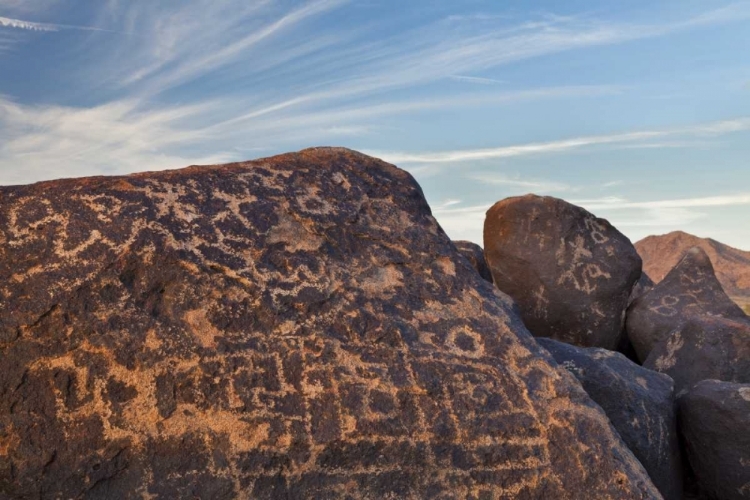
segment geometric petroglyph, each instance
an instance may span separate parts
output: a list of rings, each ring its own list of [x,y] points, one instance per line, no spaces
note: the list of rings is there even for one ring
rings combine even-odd
[[[599,498],[659,498],[642,467],[611,430],[601,410],[538,348],[504,299],[471,268],[434,221],[418,185],[405,171],[345,149],[317,149],[248,163],[109,178],[76,179],[0,190],[0,496],[90,498],[578,498],[584,491]]]

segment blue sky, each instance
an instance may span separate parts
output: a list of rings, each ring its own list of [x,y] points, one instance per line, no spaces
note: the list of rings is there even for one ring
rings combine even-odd
[[[18,184],[63,177],[131,172],[250,159],[317,145],[341,145],[376,155],[411,171],[420,182],[439,222],[453,238],[480,241],[484,212],[495,200],[530,192],[565,198],[607,218],[632,239],[681,229],[750,250],[750,1],[699,0],[599,2],[588,1],[320,0],[166,0],[0,0],[0,184]]]

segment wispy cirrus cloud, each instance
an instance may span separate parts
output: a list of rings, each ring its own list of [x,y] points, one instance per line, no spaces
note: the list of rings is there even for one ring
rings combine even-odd
[[[574,200],[571,202],[596,209],[655,209],[672,208],[676,209],[750,205],[750,193],[741,193],[739,194],[719,195],[715,196],[683,198],[651,201],[630,201],[626,199],[618,197],[608,197],[596,199],[582,200]]]
[[[652,143],[654,139],[683,136],[688,137],[715,137],[732,133],[750,130],[750,116],[736,119],[720,121],[693,126],[670,129],[640,131],[594,136],[588,136],[554,141],[488,148],[419,153],[397,152],[370,152],[375,156],[381,157],[393,163],[408,164],[441,164],[509,158],[521,156],[567,152],[590,147],[628,144],[639,147],[662,147],[663,143]],[[682,147],[688,147],[695,143],[685,142],[678,144]]]
[[[450,79],[458,81],[471,83],[485,85],[494,85],[506,83],[505,81],[490,78],[480,77],[461,75],[449,75]]]
[[[474,174],[467,176],[467,178],[481,183],[486,185],[503,186],[508,186],[513,188],[526,190],[529,192],[542,193],[557,193],[573,191],[576,189],[566,183],[533,179],[526,179],[518,177],[511,177],[490,173],[483,173],[481,174]]]
[[[0,17],[0,27],[11,28],[30,31],[45,32],[55,32],[63,30],[95,31],[106,32],[115,32],[112,30],[94,27],[63,24],[45,23],[35,22],[24,20],[4,17]]]
[[[190,149],[190,144],[207,138],[198,124],[211,109],[211,103],[197,105],[145,110],[141,109],[136,101],[121,101],[92,108],[79,109],[61,106],[22,106],[0,97],[0,128],[4,137],[0,144],[0,163],[15,167],[0,169],[0,185],[25,183],[55,178],[87,175],[128,173],[133,171],[172,168],[195,163],[218,163],[232,160],[229,154],[203,154],[199,151]]]
[[[34,31],[47,32],[58,31],[59,27],[51,24],[39,23],[4,17],[0,17],[0,26],[2,27],[20,29]]]

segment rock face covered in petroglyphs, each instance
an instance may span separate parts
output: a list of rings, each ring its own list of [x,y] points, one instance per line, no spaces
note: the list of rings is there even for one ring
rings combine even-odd
[[[483,279],[491,283],[494,282],[490,271],[485,259],[483,249],[478,245],[472,242],[459,240],[453,242],[460,254],[467,258]]]
[[[552,354],[555,360],[578,379],[589,396],[602,407],[624,441],[643,465],[666,500],[683,500],[682,469],[674,404],[673,382],[668,376],[643,368],[632,362],[619,353],[597,348],[581,348],[546,338],[537,338],[538,343]]]
[[[315,149],[253,162],[120,177],[68,180],[0,190],[0,498],[435,498],[634,499],[660,496],[643,469],[573,378],[554,364],[510,311],[511,302],[477,275],[435,222],[419,187],[406,172],[346,149]]]
[[[678,409],[680,417],[680,427],[689,461],[700,486],[711,500],[738,500],[750,498],[750,415],[750,384],[735,384],[710,380],[699,383],[686,394],[678,399]]]
[[[641,273],[641,261],[630,241],[606,221],[598,218],[581,208],[555,198],[530,195],[499,201],[488,211],[484,227],[484,243],[485,255],[496,285],[518,303],[526,325],[535,336],[548,337],[584,347],[601,347],[613,350],[617,348],[623,331],[625,314],[631,292]]]
[[[711,379],[740,383],[750,383],[750,321],[737,321],[713,317],[698,317],[690,320],[672,333],[663,341],[656,345],[644,363],[645,367],[667,374],[675,381],[675,389],[677,393],[690,389],[693,385],[702,380]]]
[[[672,271],[655,287],[634,302],[628,312],[627,321],[627,333],[641,361],[645,361],[652,349],[692,317],[697,316],[712,316],[739,319],[747,319],[746,315],[726,294],[717,280],[710,260],[704,251],[697,247],[690,250]]]

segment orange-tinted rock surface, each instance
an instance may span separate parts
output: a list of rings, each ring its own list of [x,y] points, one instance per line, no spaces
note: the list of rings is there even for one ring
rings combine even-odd
[[[460,240],[458,241],[454,241],[455,246],[460,254],[466,257],[482,278],[491,283],[494,282],[490,271],[485,259],[482,247],[472,242]]]
[[[419,187],[408,174],[388,164],[347,150],[317,149],[253,162],[120,177],[79,179],[0,189],[0,498],[446,498],[623,499],[660,498],[645,472],[575,380],[540,349],[511,310],[511,302],[471,269],[433,219]]]
[[[712,239],[698,237],[681,231],[659,236],[650,236],[636,243],[635,246],[642,258],[644,270],[657,282],[661,281],[682,258],[688,250],[694,247],[699,247],[706,252],[713,265],[717,278],[727,294],[741,306],[750,306],[750,252],[737,249],[724,244]]]
[[[599,347],[615,350],[620,344],[624,329],[625,315],[631,293],[641,274],[641,260],[630,241],[607,221],[596,217],[584,209],[555,198],[528,195],[498,201],[487,213],[484,228],[484,252],[496,286],[517,301],[525,324],[535,336],[551,338],[583,347]]]

